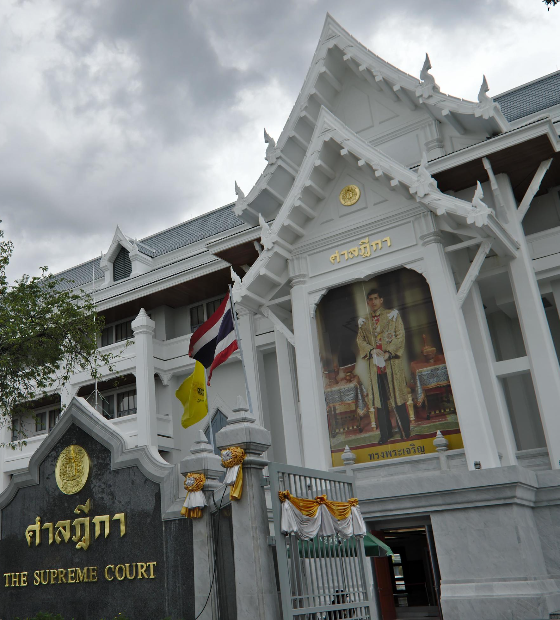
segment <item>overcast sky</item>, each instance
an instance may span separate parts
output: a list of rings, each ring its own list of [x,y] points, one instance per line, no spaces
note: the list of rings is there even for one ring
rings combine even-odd
[[[299,91],[318,40],[327,11],[372,51],[405,71],[418,76],[426,51],[430,54],[434,75],[443,92],[474,100],[485,72],[492,96],[560,68],[560,6],[548,12],[540,0],[324,0],[93,0],[0,0],[0,217],[3,228],[16,247],[9,275],[13,278],[47,264],[54,273],[85,261],[108,249],[117,223],[131,237],[140,238],[235,200],[234,179],[247,194],[264,167],[263,126],[275,139],[279,135]]]

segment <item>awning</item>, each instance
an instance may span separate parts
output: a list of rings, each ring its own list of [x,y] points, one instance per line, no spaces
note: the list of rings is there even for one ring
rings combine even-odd
[[[355,556],[357,548],[356,538],[351,538],[347,540],[343,540],[339,542],[332,538],[323,538],[318,537],[309,541],[298,541],[299,556],[304,558],[345,557]],[[366,557],[382,557],[394,555],[390,547],[370,533],[367,533],[363,539]]]

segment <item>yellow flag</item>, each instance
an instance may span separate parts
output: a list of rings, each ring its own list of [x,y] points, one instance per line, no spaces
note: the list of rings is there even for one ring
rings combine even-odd
[[[185,409],[181,420],[182,427],[186,428],[200,421],[207,415],[208,407],[204,366],[198,361],[196,361],[194,371],[180,386],[176,392],[176,396],[180,401]]]

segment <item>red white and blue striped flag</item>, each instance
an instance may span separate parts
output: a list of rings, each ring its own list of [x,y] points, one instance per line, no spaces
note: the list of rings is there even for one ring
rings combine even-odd
[[[200,326],[193,334],[190,341],[189,356],[198,361],[208,370],[208,384],[209,386],[213,370],[228,359],[231,354],[239,348],[236,336],[231,306],[228,293],[218,308],[207,321]]]

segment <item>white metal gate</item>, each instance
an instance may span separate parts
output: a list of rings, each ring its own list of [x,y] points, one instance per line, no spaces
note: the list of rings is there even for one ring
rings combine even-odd
[[[333,501],[348,501],[353,495],[352,478],[345,475],[274,463],[269,463],[270,482],[283,616],[284,620],[340,620],[350,618],[361,620],[377,618],[376,606],[372,598],[371,587],[365,576],[365,557],[363,539],[354,538],[344,541],[337,537],[317,537],[310,541],[299,541],[294,535],[286,536],[281,533],[281,504],[277,492],[287,490],[294,496],[311,499],[323,494]]]

